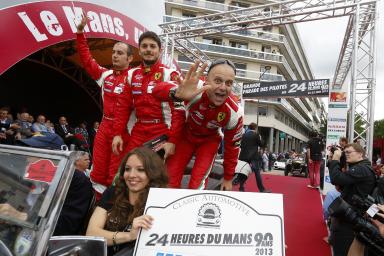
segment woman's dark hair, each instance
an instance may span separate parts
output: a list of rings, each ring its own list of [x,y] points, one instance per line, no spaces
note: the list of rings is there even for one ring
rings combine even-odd
[[[168,183],[168,178],[166,169],[162,159],[155,152],[148,148],[144,147],[140,147],[132,150],[124,157],[119,167],[118,174],[119,172],[119,178],[116,184],[113,199],[113,206],[108,213],[106,224],[106,228],[109,230],[123,230],[127,225],[132,223],[133,219],[143,214],[148,194],[150,187],[161,188],[167,187]],[[123,177],[126,163],[129,157],[135,155],[142,161],[144,169],[149,181],[144,190],[140,193],[139,198],[135,205],[131,205],[129,201],[129,190]]]
[[[155,41],[159,47],[160,49],[161,47],[161,41],[158,35],[154,32],[150,31],[145,31],[147,32],[142,33],[139,38],[139,47],[141,43],[145,38],[147,38],[151,39]]]

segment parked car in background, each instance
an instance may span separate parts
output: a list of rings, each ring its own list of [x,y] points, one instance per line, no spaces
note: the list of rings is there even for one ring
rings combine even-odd
[[[278,169],[285,170],[286,166],[287,159],[283,158],[280,159],[275,161],[274,164],[274,169]]]

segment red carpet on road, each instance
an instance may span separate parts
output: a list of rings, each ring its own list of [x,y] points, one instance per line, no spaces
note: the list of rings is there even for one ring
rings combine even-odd
[[[273,193],[279,193],[283,194],[284,206],[285,240],[287,247],[286,252],[286,256],[331,256],[330,246],[322,239],[327,236],[327,232],[322,215],[322,207],[319,190],[306,188],[309,180],[305,178],[295,177],[291,177],[263,174],[263,182],[265,187],[272,190]],[[245,186],[245,191],[250,192],[258,192],[254,174],[252,173],[248,179]],[[234,190],[238,192],[238,186],[234,186]]]

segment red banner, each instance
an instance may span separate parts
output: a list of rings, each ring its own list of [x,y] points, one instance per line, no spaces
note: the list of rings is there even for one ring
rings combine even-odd
[[[74,2],[60,1],[49,1],[47,2],[39,2],[24,4],[0,10],[0,33],[2,36],[0,43],[0,75],[19,61],[33,53],[52,45],[62,42],[75,39],[76,25],[81,19],[83,11],[89,18],[88,23],[84,30],[88,38],[107,38],[125,42],[137,48],[139,35],[146,29],[143,26],[123,14],[101,6],[82,2]]]

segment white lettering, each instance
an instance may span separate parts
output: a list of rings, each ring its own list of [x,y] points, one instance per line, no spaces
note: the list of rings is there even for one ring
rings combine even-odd
[[[70,25],[72,31],[74,34],[77,30],[77,23],[81,22],[83,10],[79,7],[75,7],[74,10],[70,7],[68,6],[63,6],[63,9],[66,16],[67,20]],[[87,25],[83,28],[85,32],[89,32],[89,29]]]
[[[90,26],[92,31],[95,32],[103,32],[103,30],[100,19],[97,13],[90,11],[87,14],[91,21],[90,22]]]
[[[115,34],[114,28],[111,16],[106,14],[101,13],[100,16],[101,16],[101,20],[104,32],[109,32],[113,34]]]
[[[44,34],[40,33],[36,26],[33,23],[27,15],[26,12],[19,12],[18,14],[19,16],[32,34],[35,38],[37,42],[40,42],[48,39],[48,37]]]
[[[59,36],[63,34],[63,30],[57,19],[57,18],[52,12],[48,11],[43,11],[40,13],[40,17],[44,24],[47,30],[51,35],[55,36]]]
[[[137,44],[139,43],[139,39],[140,35],[144,32],[141,30],[140,30],[136,27],[135,26],[134,33],[134,39]]]
[[[124,36],[123,22],[118,18],[116,17],[112,20],[114,21],[115,29],[116,34],[120,36]],[[127,37],[126,39],[128,39]]]

